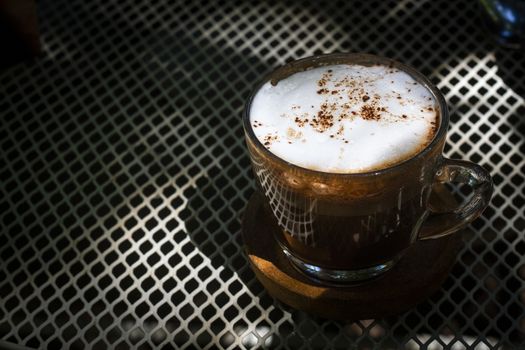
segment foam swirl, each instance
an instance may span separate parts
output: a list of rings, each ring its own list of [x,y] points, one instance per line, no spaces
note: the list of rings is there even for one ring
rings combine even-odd
[[[382,169],[412,157],[430,143],[435,134],[439,120],[436,102],[428,89],[404,72],[389,66],[331,65],[296,73],[274,85],[269,82],[263,85],[254,97],[250,111],[250,121],[255,134],[262,144],[277,156],[289,162],[306,168],[333,173],[356,173]]]

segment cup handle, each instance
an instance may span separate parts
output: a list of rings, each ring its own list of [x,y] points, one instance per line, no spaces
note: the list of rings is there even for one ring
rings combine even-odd
[[[449,211],[441,212],[434,211],[430,208],[430,213],[421,227],[419,235],[420,240],[434,239],[449,235],[459,230],[478,217],[489,204],[493,190],[492,180],[489,173],[485,169],[478,165],[470,162],[448,159],[444,159],[442,164],[436,174],[435,182],[440,183],[445,183],[449,182],[467,184],[473,188],[473,195],[470,200]]]

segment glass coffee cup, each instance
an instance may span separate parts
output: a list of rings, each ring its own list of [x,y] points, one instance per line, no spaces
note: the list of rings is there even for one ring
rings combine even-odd
[[[275,238],[292,265],[312,279],[326,283],[346,283],[364,280],[378,276],[392,268],[408,248],[418,240],[435,239],[457,231],[479,216],[488,204],[492,193],[492,182],[489,173],[478,165],[469,162],[443,158],[443,152],[449,120],[448,110],[442,94],[427,78],[409,66],[386,58],[365,54],[345,54],[341,53],[316,56],[294,61],[275,70],[258,85],[249,99],[243,117],[245,136],[258,188],[280,229]],[[432,141],[417,154],[394,165],[373,171],[352,173],[334,173],[315,170],[293,164],[277,156],[265,147],[255,134],[250,118],[251,106],[255,95],[264,84],[270,81],[274,84],[296,73],[317,67],[340,64],[360,65],[364,66],[381,65],[392,67],[407,73],[416,81],[428,89],[435,99],[439,122]],[[446,212],[435,212],[429,199],[432,192],[432,186],[438,183],[461,183],[472,187],[474,193],[468,201]]]

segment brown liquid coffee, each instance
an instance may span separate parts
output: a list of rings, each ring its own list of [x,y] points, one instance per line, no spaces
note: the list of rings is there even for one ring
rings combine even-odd
[[[425,216],[428,198],[431,188],[426,184],[431,183],[437,164],[428,164],[423,172],[418,170],[416,164],[408,171],[380,176],[376,179],[364,178],[342,178],[326,173],[304,173],[300,170],[292,169],[268,157],[249,145],[254,169],[259,180],[261,192],[265,194],[270,209],[283,231],[276,237],[281,245],[305,262],[318,266],[334,269],[359,269],[384,263],[390,261],[415,240]]]

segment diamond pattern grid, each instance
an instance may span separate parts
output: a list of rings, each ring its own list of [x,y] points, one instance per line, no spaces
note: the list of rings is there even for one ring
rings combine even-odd
[[[365,2],[229,1],[120,0],[111,2],[55,1],[38,1],[43,56],[0,71],[0,340],[32,348],[63,349],[285,348],[428,349],[493,349],[525,346],[524,178],[525,170],[525,58],[521,53],[497,47],[483,28],[476,3],[465,1],[369,1]],[[449,102],[452,116],[446,155],[478,162],[492,172],[496,186],[492,205],[464,234],[464,245],[454,269],[438,294],[400,316],[348,323],[323,320],[292,309],[273,300],[256,280],[243,255],[239,234],[241,213],[254,188],[240,121],[244,101],[257,80],[276,65],[312,54],[335,51],[364,51],[388,56],[415,66],[437,83]],[[457,195],[468,196],[462,188]]]

